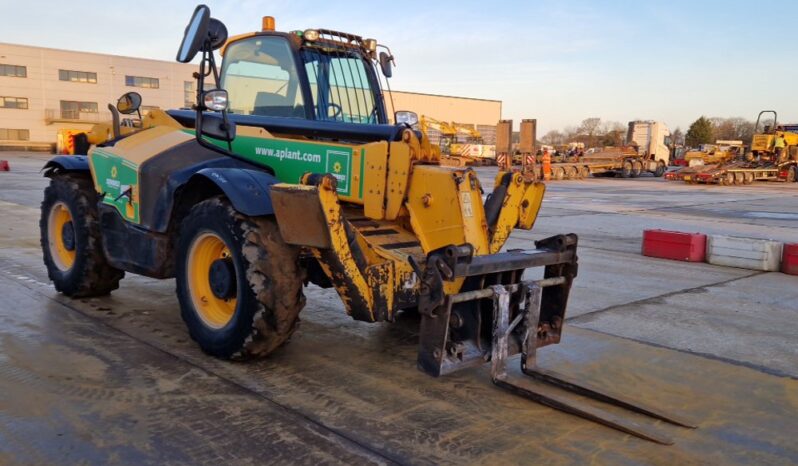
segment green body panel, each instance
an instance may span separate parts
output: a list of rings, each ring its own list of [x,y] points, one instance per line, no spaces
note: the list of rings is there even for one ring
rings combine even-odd
[[[259,165],[271,167],[280,181],[288,183],[299,183],[302,176],[307,173],[331,173],[338,181],[338,195],[362,197],[362,186],[352,187],[353,150],[360,150],[341,145],[323,143],[264,138],[248,136],[237,136],[232,144],[233,152]],[[115,154],[105,151],[101,148],[95,148],[89,155],[90,166],[99,191],[104,194],[102,202],[116,208],[125,220],[140,224],[139,185],[139,166]],[[206,140],[226,149],[226,143],[207,138]],[[119,196],[124,192],[132,188],[130,196]],[[194,130],[186,130],[187,133],[194,134]]]
[[[353,191],[352,183],[353,151],[351,147],[315,142],[294,141],[281,139],[272,139],[238,135],[232,143],[233,152],[257,164],[271,167],[275,171],[275,175],[280,181],[288,183],[299,183],[302,176],[307,173],[331,173],[338,181],[337,193],[343,196],[358,196]],[[226,143],[207,139],[222,148],[226,148]]]
[[[139,224],[139,191],[138,166],[118,156],[104,151],[100,148],[95,148],[90,154],[89,158],[91,170],[100,192],[104,194],[102,202],[116,208],[125,220]],[[119,196],[129,189],[132,189],[129,196]]]

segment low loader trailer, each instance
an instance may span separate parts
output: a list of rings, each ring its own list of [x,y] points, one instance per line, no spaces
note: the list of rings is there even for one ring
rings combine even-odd
[[[780,164],[772,164],[764,165],[743,161],[738,161],[731,163],[698,167],[689,167],[694,170],[685,170],[681,173],[676,173],[668,179],[676,180],[680,179],[689,184],[715,184],[728,186],[733,185],[748,185],[756,181],[796,182],[796,161],[791,161]]]
[[[776,111],[764,110],[759,113],[755,126],[755,133],[752,140],[750,153],[723,158],[716,163],[690,166],[667,174],[666,179],[686,182],[691,184],[746,185],[759,181],[798,182],[798,125],[792,124],[782,125],[778,124]],[[773,114],[773,125],[766,125],[760,130],[761,117],[765,114]]]

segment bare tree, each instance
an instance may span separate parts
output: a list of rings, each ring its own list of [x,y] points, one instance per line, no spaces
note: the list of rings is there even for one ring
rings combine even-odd
[[[601,126],[601,119],[597,117],[592,117],[583,120],[580,125],[579,128],[580,133],[586,135],[588,139],[588,143],[591,147],[595,145],[595,137],[598,133]]]
[[[565,137],[560,131],[554,130],[549,131],[542,137],[541,141],[545,144],[554,146],[555,145],[563,144]]]
[[[744,118],[739,117],[727,118],[722,118],[716,117],[710,119],[713,125],[713,136],[715,140],[741,140],[746,144],[750,143],[754,133],[754,123]]]
[[[563,134],[564,138],[563,144],[565,141],[569,142],[575,140],[580,133],[580,128],[572,126],[568,126],[564,128]]]
[[[683,145],[684,143],[684,139],[685,137],[683,131],[679,128],[681,127],[677,127],[671,134],[671,138],[672,144],[677,145]]]

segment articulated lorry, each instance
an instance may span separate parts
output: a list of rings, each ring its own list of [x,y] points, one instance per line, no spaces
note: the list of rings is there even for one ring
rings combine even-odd
[[[616,176],[624,178],[632,178],[640,176],[643,172],[648,172],[657,177],[663,176],[669,163],[670,151],[667,145],[667,139],[670,134],[668,129],[664,123],[651,121],[629,121],[625,147],[606,147],[586,153],[575,161],[571,161],[551,164],[551,179],[557,180],[568,179],[579,179],[587,177],[591,174],[595,176]],[[543,176],[543,167],[539,156],[538,163],[534,166],[537,176]]]

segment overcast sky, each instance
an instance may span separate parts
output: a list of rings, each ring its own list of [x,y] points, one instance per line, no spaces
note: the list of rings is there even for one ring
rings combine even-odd
[[[261,15],[275,15],[278,31],[323,27],[370,36],[391,47],[398,61],[391,87],[400,90],[503,100],[503,118],[538,118],[541,132],[577,124],[586,117],[623,122],[638,118],[665,121],[670,128],[685,127],[700,115],[755,118],[760,109],[776,109],[782,121],[798,121],[798,42],[794,1],[588,1],[427,1],[407,0],[400,2],[210,0],[212,15],[225,23],[231,35],[259,29]],[[66,2],[0,0],[0,42],[16,43],[169,60],[173,60],[182,34],[196,1],[140,0],[132,2],[73,0]]]

